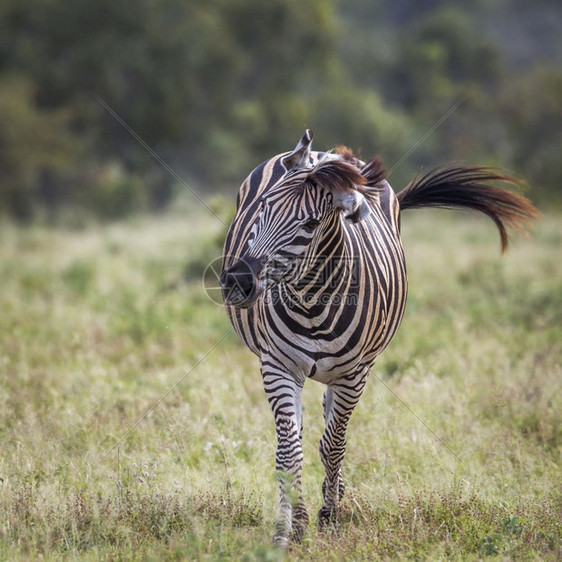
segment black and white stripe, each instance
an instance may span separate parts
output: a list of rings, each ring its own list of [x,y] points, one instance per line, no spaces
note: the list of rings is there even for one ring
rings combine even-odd
[[[324,501],[318,517],[321,524],[333,521],[344,488],[341,473],[348,420],[362,393],[371,367],[395,334],[403,316],[407,291],[407,278],[399,224],[400,206],[461,206],[475,208],[491,216],[502,229],[504,220],[512,226],[533,215],[534,209],[523,197],[485,185],[489,180],[511,180],[482,168],[450,168],[452,175],[439,170],[416,180],[396,197],[385,177],[380,163],[375,160],[365,164],[345,149],[330,153],[310,151],[312,135],[308,130],[293,152],[271,158],[253,171],[240,188],[236,214],[225,242],[222,283],[227,312],[236,331],[250,349],[260,357],[264,388],[274,414],[278,444],[275,466],[281,475],[278,522],[274,542],[285,545],[290,537],[300,538],[309,520],[301,493],[302,447],[302,420],[301,391],[307,378],[327,384],[324,399],[325,430],[318,449],[326,471],[323,486]]]

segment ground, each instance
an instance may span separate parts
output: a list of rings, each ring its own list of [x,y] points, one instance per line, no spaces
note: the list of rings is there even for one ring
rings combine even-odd
[[[278,495],[274,467],[275,436],[272,416],[262,390],[257,361],[232,333],[223,309],[208,298],[200,281],[206,263],[219,255],[224,226],[202,210],[79,228],[17,227],[6,223],[0,227],[0,513],[0,559],[218,559],[275,560],[283,555],[270,547]],[[507,255],[499,256],[499,241],[491,223],[458,212],[405,212],[403,222],[410,286],[407,310],[400,332],[378,362],[350,424],[344,473],[347,489],[338,529],[318,534],[313,523],[303,544],[291,547],[286,559],[322,560],[411,558],[470,559],[501,555],[502,559],[557,559],[561,558],[562,368],[562,217],[546,214],[526,238],[517,238]],[[316,447],[322,431],[321,385],[310,382],[304,390],[304,494],[311,514],[321,506],[322,469]]]

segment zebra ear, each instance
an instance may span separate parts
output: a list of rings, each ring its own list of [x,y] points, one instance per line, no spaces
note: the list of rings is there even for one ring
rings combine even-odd
[[[281,159],[281,163],[287,171],[299,168],[304,167],[308,164],[313,136],[312,131],[307,129],[305,133],[293,151],[289,154]]]
[[[356,223],[366,218],[371,213],[371,209],[364,195],[354,189],[353,191],[345,193],[333,192],[333,200],[334,206],[341,208],[344,213],[344,218],[352,223]]]

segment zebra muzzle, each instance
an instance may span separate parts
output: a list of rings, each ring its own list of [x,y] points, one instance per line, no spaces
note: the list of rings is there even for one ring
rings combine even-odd
[[[264,260],[257,258],[242,258],[230,267],[224,270],[221,276],[220,281],[224,299],[227,304],[238,307],[247,307],[254,303],[262,292],[264,283],[259,281],[259,276],[263,268]]]

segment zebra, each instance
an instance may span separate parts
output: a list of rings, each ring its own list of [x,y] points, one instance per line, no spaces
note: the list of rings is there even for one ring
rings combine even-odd
[[[500,233],[502,252],[508,245],[506,226],[522,229],[538,212],[524,196],[489,184],[494,182],[513,183],[518,180],[485,167],[452,166],[437,168],[414,179],[398,195],[391,189],[380,158],[365,163],[344,146],[329,152],[311,151],[312,132],[308,129],[293,151],[269,158],[250,173],[239,189],[236,213],[226,237],[220,281],[226,310],[234,329],[252,352],[259,357],[264,389],[274,415],[277,440],[276,467],[279,478],[278,514],[273,543],[284,547],[290,540],[301,541],[310,521],[302,495],[301,476],[303,460],[301,394],[306,378],[326,384],[323,400],[325,428],[318,447],[325,474],[322,487],[323,504],[317,515],[320,529],[337,522],[337,506],[345,490],[341,469],[346,447],[346,430],[351,414],[358,403],[375,360],[395,335],[404,314],[407,291],[407,275],[399,227],[402,210],[425,207],[466,208],[480,211],[493,219]]]

